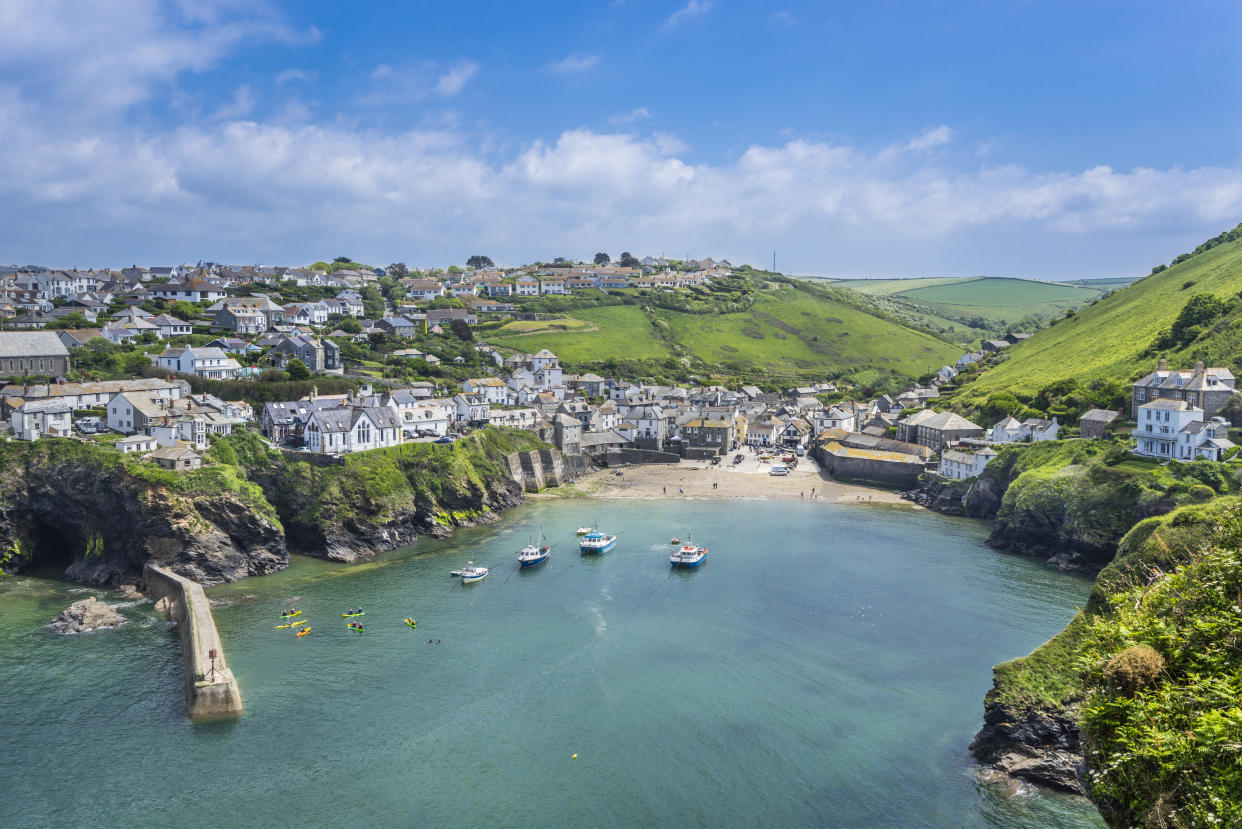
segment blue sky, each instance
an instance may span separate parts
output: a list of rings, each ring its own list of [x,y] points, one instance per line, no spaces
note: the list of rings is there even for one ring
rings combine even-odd
[[[712,256],[764,264],[776,248],[781,269],[834,275],[1002,275],[1063,278],[1138,274],[1242,220],[1241,6],[1235,3],[883,2],[745,2],[741,0],[622,0],[594,3],[259,3],[240,0],[7,0],[0,16],[0,260],[74,266],[224,261],[298,264],[343,254],[379,264],[446,265],[481,251],[506,264],[596,252]]]

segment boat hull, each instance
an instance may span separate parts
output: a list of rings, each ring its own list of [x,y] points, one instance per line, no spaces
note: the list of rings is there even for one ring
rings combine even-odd
[[[529,569],[544,564],[550,557],[550,553],[545,553],[536,558],[521,560],[519,560],[520,569]]]
[[[613,539],[601,545],[594,545],[580,544],[580,554],[601,554],[611,551],[617,545],[617,538]]]
[[[479,575],[463,575],[461,578],[463,584],[471,584],[482,580],[487,577],[487,572]]]
[[[700,566],[706,559],[706,555],[705,555],[698,559],[693,561],[672,561],[670,566],[675,567],[694,568]]]

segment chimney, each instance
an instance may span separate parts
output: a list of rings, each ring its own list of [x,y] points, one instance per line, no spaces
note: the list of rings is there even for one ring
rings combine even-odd
[[[1201,360],[1197,360],[1195,366],[1195,374],[1201,374],[1204,372],[1205,366],[1204,362]]]
[[[1167,360],[1164,358],[1160,358],[1158,361],[1158,371],[1167,371]]]

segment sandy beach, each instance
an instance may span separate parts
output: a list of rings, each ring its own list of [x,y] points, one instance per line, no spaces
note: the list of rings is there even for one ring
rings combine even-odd
[[[717,467],[703,461],[684,461],[675,465],[649,465],[600,470],[582,477],[572,486],[576,493],[598,497],[637,498],[725,498],[811,500],[836,503],[860,501],[914,506],[894,492],[836,481],[823,472],[811,457],[802,457],[786,477],[769,475],[773,463],[759,461],[755,452],[746,450],[741,464],[732,464],[733,453],[724,458]],[[548,496],[565,495],[552,490]]]

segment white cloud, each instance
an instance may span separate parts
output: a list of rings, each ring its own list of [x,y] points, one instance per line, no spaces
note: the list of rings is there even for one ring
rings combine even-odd
[[[644,107],[640,107],[625,113],[614,116],[609,119],[612,124],[625,124],[648,119],[652,117],[650,112]]]
[[[949,143],[954,135],[954,131],[946,125],[942,125],[927,129],[910,140],[907,145],[907,149],[916,152],[925,152],[933,148]]]
[[[249,85],[243,84],[236,89],[232,100],[221,107],[214,113],[213,117],[220,120],[226,120],[242,118],[248,115],[253,111],[255,103],[254,95]]]
[[[276,85],[280,86],[293,81],[308,81],[312,79],[312,74],[303,70],[291,68],[283,71],[277,75],[275,81]]]
[[[563,59],[549,65],[548,69],[553,72],[569,74],[586,72],[598,65],[601,59],[599,55],[587,55],[574,52]]]
[[[476,62],[464,61],[440,77],[436,84],[436,92],[445,97],[452,97],[459,93],[470,79],[477,73],[479,66]]]
[[[664,23],[664,28],[670,29],[690,20],[704,16],[714,5],[714,0],[690,0],[686,5],[669,16]]]

